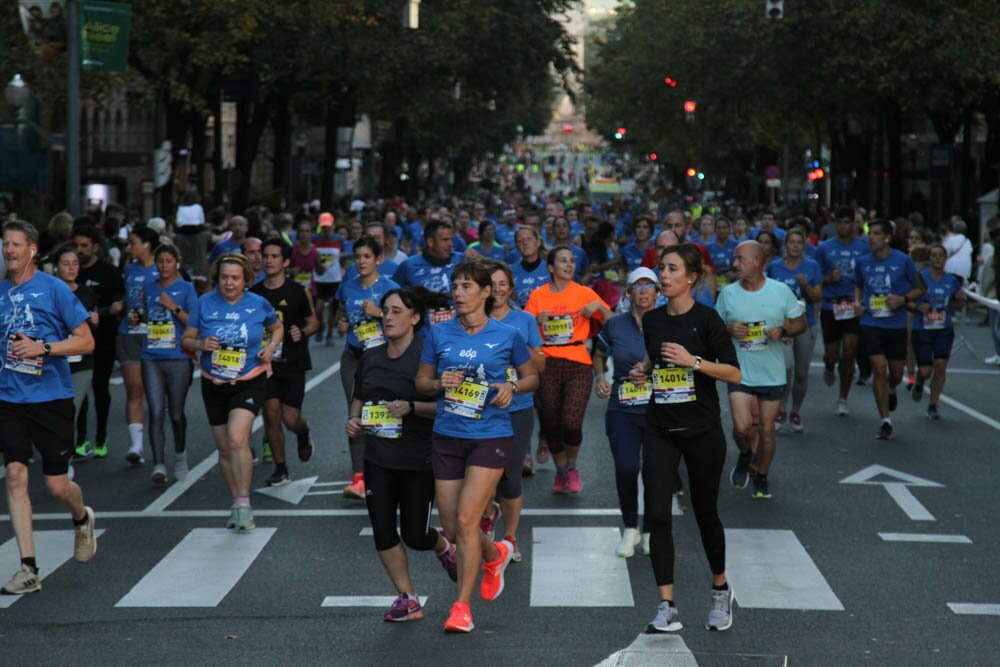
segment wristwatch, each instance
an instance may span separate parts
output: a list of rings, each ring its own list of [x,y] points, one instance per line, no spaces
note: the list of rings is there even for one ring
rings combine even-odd
[[[691,368],[692,371],[700,371],[701,365],[703,360],[702,357],[696,355],[695,358],[695,363]]]
[[[175,315],[179,315],[180,314],[182,310],[180,306],[175,306],[175,308],[171,310]]]
[[[50,344],[46,342],[42,342],[43,356],[48,356],[51,352],[51,346]]]
[[[510,380],[508,380],[512,387],[512,394],[517,394],[518,385],[516,381]]]
[[[411,415],[415,413],[415,408],[414,401],[410,400],[408,402],[410,413]]]

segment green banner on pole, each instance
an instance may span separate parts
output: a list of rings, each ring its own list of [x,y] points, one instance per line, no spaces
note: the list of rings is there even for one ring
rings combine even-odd
[[[81,13],[81,65],[83,69],[102,71],[112,73],[123,73],[127,66],[129,38],[132,8],[129,4],[106,2],[95,0],[85,0],[80,3]]]

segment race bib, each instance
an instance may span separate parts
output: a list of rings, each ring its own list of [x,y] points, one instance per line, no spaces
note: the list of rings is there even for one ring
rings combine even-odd
[[[573,336],[573,321],[572,317],[568,315],[549,318],[543,325],[543,332],[544,344],[549,345],[564,345],[569,344]]]
[[[759,352],[767,349],[767,340],[765,334],[766,321],[752,322],[748,323],[748,332],[746,336],[738,341],[739,347],[744,350],[750,352]]]
[[[176,346],[176,334],[174,322],[153,322],[148,325],[147,340],[147,347],[150,349],[174,349]]]
[[[283,340],[276,348],[271,358],[273,362],[281,360],[283,345]],[[271,341],[271,332],[265,329],[262,336],[262,347],[269,345]]]
[[[652,385],[648,382],[640,386],[630,381],[622,381],[618,387],[618,401],[621,406],[632,406],[647,405],[652,395]]]
[[[11,345],[18,339],[14,334],[8,337],[8,343],[4,363],[4,369],[35,376],[41,375],[44,360],[43,356],[32,359],[20,359],[14,356],[11,350]]]
[[[391,439],[399,439],[402,435],[402,418],[393,417],[384,403],[366,402],[362,408],[361,417],[362,427],[366,432],[379,437]]]
[[[148,325],[145,320],[147,311],[143,308],[134,308],[127,311],[127,324],[126,333],[132,335],[146,335],[148,332]]]
[[[460,386],[446,389],[444,397],[444,411],[453,414],[474,419],[481,419],[487,396],[490,386],[481,383],[473,378],[467,376]]]
[[[694,381],[694,370],[687,368],[672,366],[665,368],[654,368],[652,392],[655,404],[669,404],[689,402],[697,400]]]
[[[721,290],[723,288],[729,285],[729,280],[724,274],[720,273],[716,278],[717,289]]]
[[[223,379],[235,379],[239,377],[245,367],[247,358],[247,353],[245,348],[229,348],[227,347],[212,351],[211,360],[211,373],[216,377]]]
[[[889,306],[888,301],[888,295],[883,294],[879,295],[874,294],[869,296],[869,309],[873,317],[878,318],[887,318],[892,316],[892,310]]]
[[[516,369],[513,367],[508,367],[506,373],[506,381],[511,382],[516,382],[518,379],[518,375]]]
[[[303,287],[307,289],[311,287],[312,279],[312,272],[297,272],[294,279],[296,283]]]
[[[855,306],[853,300],[849,299],[841,299],[833,301],[833,308],[834,318],[836,321],[840,321],[854,319],[856,316]]]
[[[381,324],[378,320],[370,320],[358,324],[354,326],[353,331],[363,350],[367,350],[382,345],[386,342]]]
[[[924,328],[928,330],[940,330],[945,329],[947,318],[947,310],[933,308],[923,315]]]
[[[454,308],[441,308],[439,309],[435,309],[431,311],[431,326],[452,320],[455,316],[455,312]]]

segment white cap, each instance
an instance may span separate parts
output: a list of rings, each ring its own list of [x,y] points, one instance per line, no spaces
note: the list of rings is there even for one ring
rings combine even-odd
[[[628,287],[630,288],[638,281],[642,279],[647,279],[659,286],[660,283],[659,278],[652,269],[645,267],[640,267],[633,270],[628,276]]]
[[[166,228],[166,223],[164,219],[160,217],[152,217],[147,222],[147,227],[158,233],[163,233]]]

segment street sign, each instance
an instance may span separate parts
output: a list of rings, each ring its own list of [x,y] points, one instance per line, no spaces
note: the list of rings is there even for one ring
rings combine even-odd
[[[81,5],[81,67],[87,70],[96,70],[113,73],[123,73],[127,67],[129,37],[132,9],[130,4],[106,2],[95,0],[85,0]]]
[[[780,179],[781,175],[781,168],[777,165],[768,165],[765,169],[764,173],[765,179]]]

